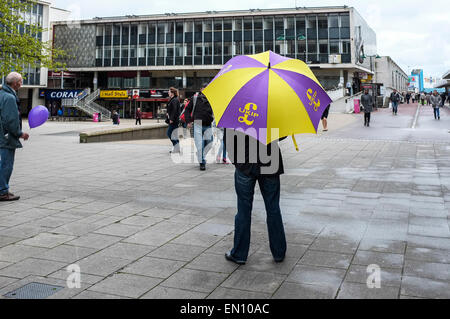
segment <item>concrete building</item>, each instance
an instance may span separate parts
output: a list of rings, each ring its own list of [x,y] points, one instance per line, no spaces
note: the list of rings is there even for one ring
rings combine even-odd
[[[306,61],[326,89],[334,92],[335,98],[343,97],[347,83],[359,90],[362,75],[373,75],[374,67],[366,56],[376,54],[376,34],[354,8],[344,7],[303,8],[189,13],[96,18],[77,22],[79,28],[70,28],[63,22],[54,23],[54,44],[74,57],[67,62],[68,77],[54,81],[49,89],[81,90],[88,88],[98,96],[97,102],[109,109],[118,108],[125,117],[132,116],[136,107],[153,116],[164,103],[167,89],[172,86],[180,88],[183,96],[190,96],[205,82],[209,82],[228,60],[237,55],[254,54],[270,50],[285,56]],[[137,99],[132,99],[133,91],[139,90]]]
[[[43,104],[45,100],[40,96],[41,90],[48,86],[48,68],[35,68],[28,65],[23,73],[24,80],[22,88],[20,89],[18,93],[21,103],[20,111],[24,116],[28,114],[30,109],[40,104]],[[67,18],[70,12],[60,9],[52,7],[50,2],[38,0],[31,8],[29,12],[24,13],[26,16],[30,24],[34,24],[40,26],[45,30],[49,30],[35,36],[44,43],[50,41],[52,32],[48,29],[52,26],[50,22],[54,19],[55,20],[61,21]],[[4,78],[0,77],[0,85],[4,84]]]
[[[445,89],[445,90],[449,95],[450,93],[450,70],[449,70],[442,76],[442,80],[439,81],[435,86],[435,88],[440,89]]]
[[[398,65],[391,57],[387,56],[383,56],[376,59],[375,58],[376,74],[374,81],[379,84],[382,85],[381,90],[381,95],[388,96],[392,93],[394,89],[400,92],[404,92],[408,90],[408,85],[409,77]]]

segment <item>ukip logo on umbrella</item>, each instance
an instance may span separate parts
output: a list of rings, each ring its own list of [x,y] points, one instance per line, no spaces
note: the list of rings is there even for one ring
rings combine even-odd
[[[332,101],[307,65],[299,60],[287,58],[270,51],[255,55],[235,57],[226,64],[203,92],[212,106],[218,127],[228,128],[242,131],[266,145],[283,137],[304,133],[316,133],[322,116],[326,108]]]

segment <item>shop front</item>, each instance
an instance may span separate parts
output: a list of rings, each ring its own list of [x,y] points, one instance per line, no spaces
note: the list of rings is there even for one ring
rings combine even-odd
[[[140,107],[144,119],[152,119],[156,118],[158,114],[164,113],[164,109],[165,109],[169,100],[168,94],[169,90],[161,89],[134,89],[130,90],[100,90],[100,99],[96,102],[111,111],[116,110],[118,111],[121,118],[126,118],[130,119],[135,118],[136,111]]]
[[[66,117],[79,117],[84,116],[82,112],[72,107],[68,106],[65,100],[70,100],[82,98],[83,96],[87,94],[87,90],[74,90],[52,89],[43,89],[39,91],[39,96],[45,100],[45,105],[49,111],[51,116],[58,116],[58,115]]]

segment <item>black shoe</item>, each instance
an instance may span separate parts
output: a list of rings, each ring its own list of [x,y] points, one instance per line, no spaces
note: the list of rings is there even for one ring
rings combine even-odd
[[[201,171],[205,171],[206,169],[206,165],[204,164],[200,164],[200,169]]]
[[[14,194],[8,193],[7,194],[1,195],[0,196],[0,202],[1,202],[18,201],[20,198],[20,196],[15,196]]]
[[[244,261],[239,261],[234,258],[229,251],[225,255],[226,260],[233,262],[239,265],[244,265],[247,263]]]
[[[280,263],[284,262],[284,259],[286,258],[281,258],[283,259],[274,259],[275,263]]]

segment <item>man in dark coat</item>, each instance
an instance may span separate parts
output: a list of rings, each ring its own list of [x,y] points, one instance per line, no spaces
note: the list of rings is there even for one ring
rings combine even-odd
[[[365,91],[361,98],[361,104],[363,105],[364,111],[365,126],[369,127],[370,125],[371,116],[371,112],[373,112],[373,97],[370,95],[368,90],[365,90]]]
[[[29,134],[22,132],[22,125],[18,108],[19,100],[17,96],[17,92],[22,85],[23,81],[21,75],[15,72],[11,72],[5,79],[6,84],[2,88],[0,92],[0,174],[0,201],[16,201],[21,198],[9,192],[9,183],[13,170],[16,149],[23,148],[19,138],[23,138],[26,142],[29,138]]]
[[[197,158],[200,165],[200,171],[206,171],[206,156],[210,149],[210,145],[212,145],[213,139],[212,123],[214,119],[213,111],[209,102],[205,95],[201,92],[206,88],[208,84],[204,82],[200,93],[196,94],[186,108],[185,114],[187,123],[189,123],[189,128],[194,124],[194,139],[197,151]]]
[[[398,111],[398,105],[401,100],[400,94],[398,93],[396,89],[394,89],[390,96],[390,100],[392,104],[393,112],[394,115],[397,115]]]
[[[227,138],[226,142],[230,158],[236,168],[235,173],[235,188],[238,201],[237,205],[238,210],[235,220],[235,224],[234,245],[233,249],[225,254],[226,259],[237,264],[245,264],[247,260],[250,246],[251,226],[251,218],[256,182],[258,182],[260,190],[264,200],[267,216],[267,224],[269,236],[270,248],[275,262],[279,263],[284,261],[287,249],[286,238],[280,206],[280,177],[284,172],[283,161],[277,140],[267,146],[243,133],[234,130],[226,129]]]

